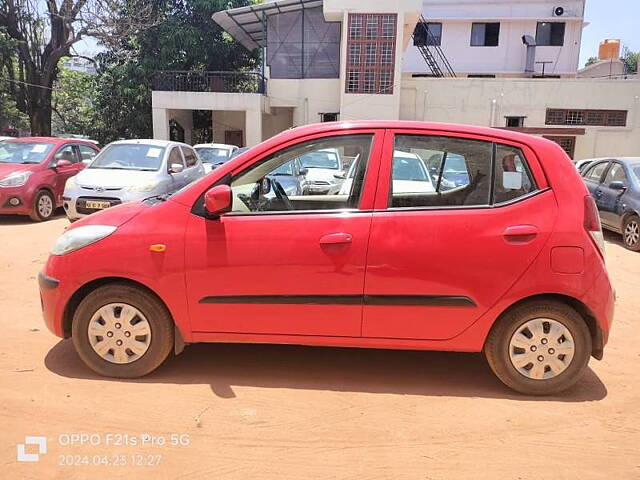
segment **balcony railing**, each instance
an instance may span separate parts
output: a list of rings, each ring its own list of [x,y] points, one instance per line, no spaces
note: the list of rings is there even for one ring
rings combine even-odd
[[[253,93],[266,94],[266,80],[261,73],[245,72],[207,71],[163,71],[155,74],[152,83],[153,90],[160,91],[212,92],[229,93]]]

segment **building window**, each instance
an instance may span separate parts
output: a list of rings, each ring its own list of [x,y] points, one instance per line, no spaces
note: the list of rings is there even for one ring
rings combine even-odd
[[[471,46],[498,46],[499,44],[500,23],[472,23],[471,40]]]
[[[334,122],[339,120],[339,113],[320,113],[321,122]]]
[[[525,116],[507,116],[505,117],[506,121],[506,127],[513,128],[519,128],[524,127]]]
[[[397,15],[393,14],[349,14],[348,27],[348,63],[346,79],[346,93],[393,94],[393,80],[395,65],[395,50]]]
[[[576,141],[576,136],[545,136],[543,137],[554,142],[558,144],[567,154],[572,160],[574,157]]]
[[[563,22],[537,22],[536,41],[537,46],[563,46],[564,44],[565,30],[566,24]]]
[[[441,46],[442,30],[442,23],[428,22],[427,23],[419,22],[414,29],[413,40],[414,46]]]
[[[625,127],[627,122],[627,110],[592,110],[570,109],[548,109],[546,115],[546,125],[575,125],[596,126]]]

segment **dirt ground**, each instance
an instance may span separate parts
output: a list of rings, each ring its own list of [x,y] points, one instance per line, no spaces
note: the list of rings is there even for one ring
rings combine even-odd
[[[539,399],[514,394],[495,379],[480,354],[466,354],[244,345],[193,345],[149,377],[133,381],[115,381],[96,376],[79,361],[70,340],[62,341],[48,332],[41,318],[36,277],[56,236],[68,225],[63,216],[41,225],[13,217],[0,217],[0,385],[0,448],[4,478],[189,478],[280,479],[284,478],[541,479],[640,478],[640,379],[637,323],[640,310],[640,254],[624,250],[616,235],[607,234],[608,265],[619,296],[613,332],[602,363],[592,359],[589,370],[577,386],[558,397]],[[46,436],[48,450],[32,462],[17,462],[17,445],[25,442],[25,436]],[[38,445],[25,445],[25,453],[38,453]]]

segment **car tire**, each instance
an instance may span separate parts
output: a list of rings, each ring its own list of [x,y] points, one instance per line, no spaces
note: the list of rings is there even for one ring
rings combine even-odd
[[[492,370],[503,383],[514,390],[527,395],[550,395],[563,391],[576,383],[587,366],[592,349],[592,342],[590,332],[583,318],[571,307],[563,303],[555,301],[537,301],[522,304],[510,310],[495,323],[486,341],[484,350],[486,358]]]
[[[56,209],[55,200],[52,194],[46,190],[40,190],[35,197],[30,217],[33,221],[40,222],[48,220],[54,215]]]
[[[100,287],[88,294],[80,303],[73,316],[72,331],[72,339],[77,352],[86,365],[100,375],[118,378],[136,378],[149,374],[160,366],[167,358],[171,352],[174,344],[174,324],[170,314],[162,302],[153,295],[141,288],[122,283],[115,283]]]
[[[636,215],[630,215],[624,220],[623,225],[622,231],[623,243],[625,247],[630,250],[635,252],[640,251],[640,218]]]

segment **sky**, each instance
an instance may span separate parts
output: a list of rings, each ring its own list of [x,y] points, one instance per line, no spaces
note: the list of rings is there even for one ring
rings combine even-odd
[[[623,47],[625,46],[636,52],[640,51],[640,0],[586,0],[585,22],[590,24],[584,28],[581,51],[580,66],[583,66],[588,58],[597,55],[599,43],[606,38],[620,39]]]
[[[588,58],[597,55],[599,43],[606,38],[620,38],[623,45],[636,52],[640,51],[640,0],[586,0],[585,22],[590,24],[584,28],[581,50],[580,64],[581,68]],[[101,49],[94,39],[86,39],[75,45],[76,52],[81,55],[92,56]]]

